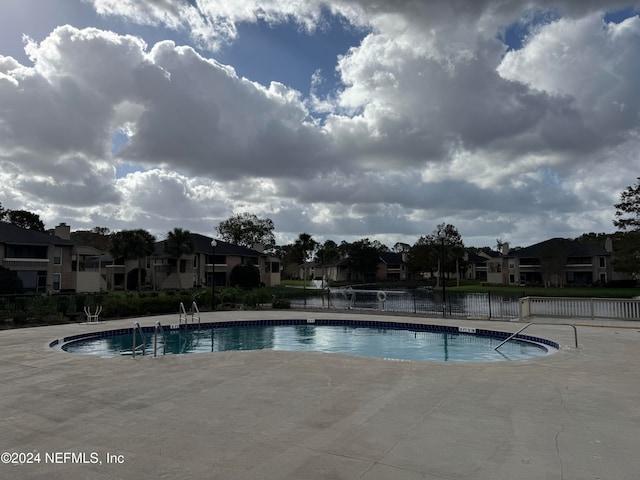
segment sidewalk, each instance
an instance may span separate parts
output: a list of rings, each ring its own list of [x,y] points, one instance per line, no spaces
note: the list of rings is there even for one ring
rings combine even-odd
[[[579,349],[573,348],[573,329],[562,325],[534,325],[526,332],[554,340],[564,346],[559,353],[538,359],[493,363],[400,362],[315,353],[252,351],[160,357],[106,358],[73,355],[48,348],[53,339],[87,331],[131,327],[133,319],[94,325],[67,325],[0,331],[0,449],[24,460],[39,454],[40,463],[16,465],[0,464],[1,479],[224,479],[498,480],[585,479],[637,480],[640,467],[637,446],[640,442],[640,323],[601,327],[602,322],[578,328]],[[202,322],[237,319],[342,318],[407,321],[407,317],[319,312],[262,311],[203,313]],[[459,325],[515,332],[523,323],[422,318],[425,323]],[[144,325],[177,323],[175,316],[137,319]]]

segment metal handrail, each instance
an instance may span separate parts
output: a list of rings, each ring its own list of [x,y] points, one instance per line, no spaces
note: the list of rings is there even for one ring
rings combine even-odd
[[[182,319],[184,314],[185,325],[187,322],[187,315],[185,307],[183,302],[180,302],[179,309],[179,324],[182,324]]]
[[[200,326],[200,313],[197,305],[195,301],[193,301],[191,307],[191,311],[190,311],[192,318],[192,323],[195,323],[195,315],[197,314],[198,325]]]
[[[164,329],[159,321],[155,323],[154,334],[154,340],[153,357],[156,358],[157,356],[157,342],[158,332],[159,330],[161,334],[163,339],[163,355],[166,355],[166,346],[167,342],[166,337],[164,331]]]
[[[135,358],[138,348],[142,347],[142,354],[144,357],[145,353],[146,347],[146,340],[143,331],[138,322],[135,322],[133,326],[132,337],[132,358]],[[137,346],[136,337],[136,331],[139,332],[142,340],[142,344]]]
[[[578,348],[577,328],[574,324],[566,323],[546,323],[536,322],[534,323],[529,323],[510,336],[493,349],[496,350],[527,328],[532,325],[542,325],[551,326],[558,325],[571,326],[574,331],[574,338],[575,348]]]
[[[199,310],[195,301],[193,301],[191,305],[189,313],[187,313],[183,302],[180,302],[179,320],[179,324],[182,324],[183,314],[184,316],[184,321],[186,325],[188,322],[188,315],[191,316],[192,323],[196,323],[195,322],[196,317],[199,325],[201,321],[200,318],[200,314]]]

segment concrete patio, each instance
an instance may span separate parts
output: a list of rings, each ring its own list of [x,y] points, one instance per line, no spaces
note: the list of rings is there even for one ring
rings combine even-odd
[[[101,358],[74,355],[48,348],[52,340],[72,334],[132,326],[132,319],[93,325],[78,324],[0,331],[0,452],[9,452],[8,459],[34,460],[39,456],[40,463],[22,464],[0,464],[0,479],[85,479],[232,479],[493,480],[638,480],[640,473],[640,322],[578,327],[579,349],[573,348],[573,330],[565,326],[532,326],[529,334],[553,339],[565,347],[559,353],[534,360],[492,363],[402,362],[328,354],[261,351],[130,358]],[[233,319],[330,318],[382,319],[377,316],[321,312],[261,311],[202,313],[202,322]],[[426,323],[460,325],[514,332],[522,323],[412,318]],[[175,316],[138,319],[144,325],[177,323]]]

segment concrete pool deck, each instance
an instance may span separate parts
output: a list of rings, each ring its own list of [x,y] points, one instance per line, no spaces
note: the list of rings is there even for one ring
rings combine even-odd
[[[402,362],[316,353],[254,351],[158,357],[100,358],[69,354],[49,348],[51,340],[79,333],[131,327],[132,319],[92,325],[75,324],[0,331],[0,451],[19,461],[40,459],[40,464],[0,464],[0,479],[84,479],[237,479],[504,480],[638,480],[640,464],[640,322],[578,327],[579,349],[573,348],[573,331],[570,327],[535,325],[527,333],[551,339],[566,347],[554,355],[525,361],[488,363]],[[371,315],[269,310],[265,311],[202,313],[202,321],[246,319],[325,318],[381,319],[465,326],[515,332],[523,323]],[[177,315],[136,319],[143,325],[177,323]]]

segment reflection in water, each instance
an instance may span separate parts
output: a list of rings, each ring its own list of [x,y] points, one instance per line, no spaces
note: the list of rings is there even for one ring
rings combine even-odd
[[[380,301],[377,290],[359,290],[347,288],[333,288],[329,290],[327,303],[327,293],[323,292],[317,296],[303,299],[291,299],[292,306],[300,308],[344,309],[383,310],[389,312],[428,313],[433,314],[442,313],[443,299],[440,291],[420,290],[385,290],[386,300]],[[523,293],[458,292],[454,291],[447,293],[446,301],[446,311],[447,315],[459,316],[464,315],[491,318],[514,318],[519,316],[519,299]]]
[[[315,331],[316,331],[314,327],[309,325],[295,325],[293,327],[297,335],[296,340],[298,342],[305,345],[309,345],[314,343],[315,335]]]
[[[466,361],[495,361],[520,359],[546,355],[546,348],[531,343],[514,340],[508,342],[497,352],[492,349],[500,343],[501,339],[468,334],[420,331],[386,328],[372,328],[345,326],[287,325],[283,326],[247,326],[186,331],[166,331],[167,353],[175,354],[237,350],[265,350],[310,351],[407,360]],[[102,339],[84,340],[66,345],[64,349],[70,352],[97,355],[118,355],[122,352],[131,350],[131,334]],[[146,334],[147,354],[153,351],[153,333]],[[158,337],[159,349],[162,349],[162,337]]]

